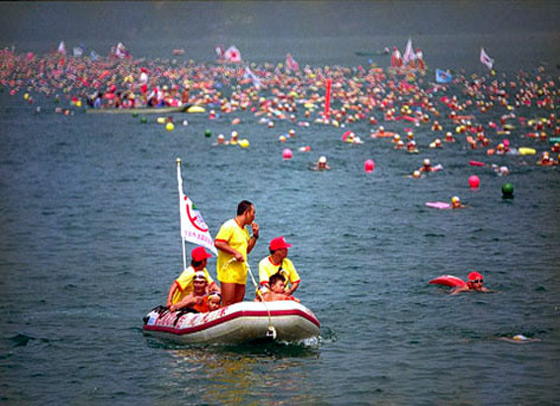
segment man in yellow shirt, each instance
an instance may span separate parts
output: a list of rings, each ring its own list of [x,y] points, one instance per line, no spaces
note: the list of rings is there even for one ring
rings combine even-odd
[[[271,240],[269,247],[270,255],[262,259],[259,263],[259,275],[261,291],[265,291],[270,289],[269,282],[270,277],[275,274],[278,273],[284,277],[286,281],[285,293],[288,295],[292,295],[298,287],[300,283],[300,278],[291,260],[287,258],[288,250],[292,245],[287,243],[283,237],[278,237]]]
[[[180,301],[193,292],[194,288],[193,280],[198,270],[199,271],[203,271],[206,277],[209,292],[220,291],[206,269],[207,259],[212,256],[202,247],[197,247],[191,251],[191,264],[174,282],[169,289],[166,303],[166,307],[169,308]]]
[[[254,223],[255,213],[255,208],[254,204],[246,200],[242,200],[238,205],[236,217],[227,221],[222,225],[215,238],[215,246],[218,250],[217,269],[217,277],[220,282],[223,304],[224,307],[244,300],[247,275],[247,256],[253,249],[259,236],[259,227],[257,223]],[[252,232],[251,237],[245,227],[251,224]]]

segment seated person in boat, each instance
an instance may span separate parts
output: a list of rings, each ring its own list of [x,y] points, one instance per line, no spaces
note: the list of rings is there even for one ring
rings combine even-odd
[[[300,278],[291,260],[287,258],[288,250],[292,245],[287,243],[284,237],[278,237],[271,240],[269,246],[270,255],[262,259],[259,263],[259,280],[260,288],[263,293],[270,289],[270,285],[269,280],[272,275],[279,274],[283,276],[287,282],[285,289],[285,293],[289,295],[293,294],[297,289],[300,283]]]
[[[208,310],[209,311],[213,311],[218,309],[222,307],[222,301],[221,294],[218,292],[212,292],[208,294],[207,302]]]
[[[196,312],[203,313],[209,311],[208,302],[209,297],[208,290],[208,283],[204,271],[197,271],[193,278],[193,283],[194,287],[192,292],[179,301],[169,306],[169,311],[174,311],[182,309],[188,309]]]
[[[207,260],[211,255],[202,247],[198,247],[192,250],[191,255],[192,259],[191,264],[174,282],[169,289],[168,295],[166,303],[166,307],[169,308],[173,305],[181,301],[191,293],[194,291],[194,277],[197,272],[202,272],[205,276],[207,283],[208,292],[219,292],[219,288],[213,280],[206,269]]]
[[[491,290],[483,286],[483,276],[478,272],[471,272],[468,276],[468,280],[465,286],[459,286],[452,289],[451,294],[454,295],[462,292],[471,291],[481,292],[485,293],[492,292]]]
[[[263,294],[259,295],[255,301],[266,301],[264,302],[277,301],[292,300],[299,303],[300,300],[291,295],[286,293],[285,288],[285,277],[277,273],[271,276],[269,280],[270,286],[270,290]]]

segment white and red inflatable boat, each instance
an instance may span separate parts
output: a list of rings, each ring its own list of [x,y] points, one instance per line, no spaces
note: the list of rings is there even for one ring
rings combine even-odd
[[[304,306],[294,301],[275,301],[273,302],[241,302],[207,313],[186,313],[182,311],[171,312],[163,307],[154,308],[144,317],[143,334],[185,343],[242,343],[265,339],[292,342],[319,336],[320,323],[314,314]]]

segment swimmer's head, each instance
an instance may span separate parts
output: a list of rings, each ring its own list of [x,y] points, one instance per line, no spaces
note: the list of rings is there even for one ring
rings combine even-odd
[[[423,160],[423,165],[427,167],[431,166],[431,164],[430,159],[427,159],[427,158]]]
[[[471,284],[481,284],[482,286],[483,280],[483,276],[478,272],[474,271],[468,274],[468,283]]]
[[[325,156],[321,156],[318,161],[318,163],[322,164],[326,164],[327,162],[327,158]]]
[[[415,170],[412,175],[413,178],[420,178],[421,176],[421,172],[419,170]]]

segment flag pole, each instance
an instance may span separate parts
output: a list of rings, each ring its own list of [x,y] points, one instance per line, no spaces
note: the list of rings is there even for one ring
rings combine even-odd
[[[178,187],[179,199],[179,213],[181,214],[181,204],[183,204],[182,198],[184,196],[182,184],[181,165],[181,158],[176,158],[177,174]],[[187,270],[186,261],[186,251],[184,238],[182,233],[183,229],[181,216],[180,214],[180,228],[182,252],[183,266],[183,270]]]

